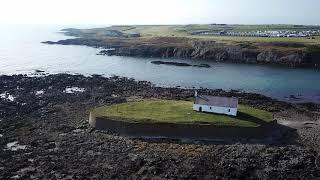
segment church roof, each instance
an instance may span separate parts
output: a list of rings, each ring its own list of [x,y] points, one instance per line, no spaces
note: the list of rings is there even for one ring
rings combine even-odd
[[[195,97],[195,104],[205,105],[210,106],[227,107],[232,108],[237,108],[238,106],[238,98],[232,97],[221,97],[215,96],[199,95]]]

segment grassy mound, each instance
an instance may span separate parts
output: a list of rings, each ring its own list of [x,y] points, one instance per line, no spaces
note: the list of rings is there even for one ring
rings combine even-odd
[[[169,123],[192,124],[206,124],[221,125],[230,126],[253,127],[257,127],[268,122],[272,121],[272,113],[266,111],[255,109],[255,108],[243,105],[240,105],[237,117],[234,117],[223,115],[204,113],[197,112],[192,110],[193,103],[189,101],[180,101],[158,100],[146,100],[144,101],[136,102],[132,102],[120,104],[109,106],[100,107],[93,110],[94,115],[97,117],[107,117],[116,120],[137,123]]]

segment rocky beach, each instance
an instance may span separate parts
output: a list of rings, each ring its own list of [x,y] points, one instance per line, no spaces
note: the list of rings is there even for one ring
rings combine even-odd
[[[114,76],[109,78],[98,75],[87,76],[66,74],[46,75],[40,72],[32,77],[24,75],[0,76],[0,175],[1,179],[169,179],[320,179],[320,158],[319,154],[320,138],[320,106],[316,104],[291,104],[266,97],[262,95],[235,91],[226,91],[218,89],[198,89],[199,93],[211,95],[232,96],[239,97],[240,103],[249,105],[274,113],[274,118],[291,129],[272,141],[247,141],[217,142],[193,141],[174,139],[148,139],[124,137],[110,132],[95,130],[88,125],[88,118],[90,110],[95,107],[114,104],[139,99],[151,98],[162,99],[187,100],[193,97],[194,89],[170,88],[157,87],[148,82]]]

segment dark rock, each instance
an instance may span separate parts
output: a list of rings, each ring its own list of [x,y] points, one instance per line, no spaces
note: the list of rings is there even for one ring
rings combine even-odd
[[[185,63],[174,62],[162,61],[153,61],[151,62],[152,64],[161,65],[162,64],[167,65],[182,66],[192,66],[192,65]]]
[[[296,100],[300,98],[298,98],[294,95],[290,95],[289,98],[291,99],[295,99]]]
[[[320,48],[317,46],[308,46],[298,43],[285,43],[281,42],[277,43],[261,44],[262,47],[269,46],[273,47],[276,49],[267,48],[258,48],[251,44],[246,43],[234,44],[228,44],[211,41],[190,40],[186,38],[170,37],[164,37],[152,38],[145,42],[138,38],[124,40],[124,38],[97,39],[90,36],[88,37],[85,35],[79,35],[80,38],[61,40],[56,42],[48,41],[42,43],[50,44],[73,45],[83,45],[93,47],[100,47],[108,49],[115,48],[107,51],[103,50],[97,55],[119,56],[147,57],[193,59],[204,59],[219,62],[246,63],[274,64],[298,67],[319,67]],[[297,49],[293,51],[282,51],[278,47],[283,47]],[[168,42],[168,45],[163,46],[161,42]],[[303,48],[307,50],[298,50]]]
[[[212,67],[208,64],[201,64],[199,65],[192,65],[195,67],[205,68],[209,68]]]
[[[183,66],[188,67],[190,66],[202,68],[210,68],[211,66],[207,64],[193,65],[186,63],[175,62],[161,61],[153,61],[150,63],[158,65],[164,64],[165,65]]]
[[[44,73],[46,71],[36,69],[35,72],[38,73]]]
[[[37,77],[30,77],[22,75],[0,76],[0,92],[8,92],[16,97],[15,102],[8,102],[0,99],[0,127],[2,136],[0,140],[1,149],[0,154],[0,179],[20,178],[25,179],[153,179],[293,179],[315,179],[320,176],[319,157],[319,129],[315,128],[297,130],[299,137],[294,137],[290,132],[285,140],[272,144],[248,142],[226,143],[184,142],[165,139],[149,142],[143,139],[132,139],[107,132],[99,131],[90,128],[86,129],[83,123],[87,121],[90,110],[98,106],[126,102],[126,98],[131,97],[186,100],[193,96],[195,89],[166,88],[156,87],[149,82],[141,81],[120,77],[112,77],[108,78],[97,75],[89,76],[62,74]],[[240,103],[251,105],[257,108],[275,112],[280,111],[288,114],[285,118],[294,117],[299,114],[298,121],[318,115],[319,109],[318,105],[306,104],[301,104],[298,109],[293,105],[257,94],[234,91],[226,91],[219,89],[199,89],[198,92],[202,94],[239,97]],[[9,142],[15,141],[27,145],[28,149],[15,151],[3,150]],[[85,92],[77,94],[69,94],[63,93],[64,88],[72,86],[86,88]],[[46,91],[42,96],[36,96],[34,92],[38,90]],[[298,138],[298,142],[290,140]]]

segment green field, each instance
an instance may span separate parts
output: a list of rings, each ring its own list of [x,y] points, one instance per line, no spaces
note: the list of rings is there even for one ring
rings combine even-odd
[[[201,35],[196,33],[201,32],[219,32],[223,31],[228,32],[245,32],[268,31],[297,31],[297,32],[313,30],[317,31],[320,30],[320,26],[288,25],[248,25],[216,24],[192,24],[190,25],[121,25],[102,28],[84,29],[69,29],[67,34],[78,37],[81,37],[87,39],[95,39],[104,40],[109,43],[131,46],[147,45],[151,46],[154,45],[158,47],[190,47],[195,42],[215,42],[229,45],[233,45],[243,47],[243,43],[247,47],[251,47],[250,50],[254,49],[258,51],[274,50],[275,49],[285,54],[293,54],[297,52],[304,52],[308,53],[310,46],[320,46],[320,36],[306,37],[260,37],[238,36],[221,36],[212,34],[210,35]],[[141,37],[128,38],[130,34],[139,34]],[[117,35],[118,32],[121,35]]]
[[[237,32],[264,31],[269,30],[269,31],[276,30],[280,30],[284,31],[289,30],[294,30],[298,31],[305,30],[319,30],[320,26],[308,26],[286,25],[220,25],[199,24],[195,24],[191,25],[147,25],[125,26],[113,26],[106,29],[118,30],[125,33],[140,33],[144,37],[173,37],[171,36],[180,37],[184,37],[209,40],[212,40],[224,42],[262,42],[289,42],[309,44],[320,44],[320,37],[315,37],[315,39],[309,39],[302,37],[280,38],[258,37],[245,37],[223,36],[218,36],[210,35],[206,36],[192,35],[193,32],[202,31],[218,32],[222,31]]]
[[[130,25],[112,26],[104,28],[99,28],[76,30],[78,29],[71,30],[75,36],[90,37],[97,37],[101,38],[108,37],[104,35],[106,31],[117,31],[126,34],[135,33],[139,33],[142,37],[146,38],[155,37],[182,37],[195,39],[210,40],[233,43],[234,42],[254,42],[258,43],[271,42],[281,42],[310,44],[311,45],[320,44],[320,37],[316,35],[313,39],[302,37],[279,38],[261,37],[248,37],[226,36],[204,35],[206,36],[198,35],[193,35],[193,33],[206,31],[209,32],[218,32],[222,31],[233,32],[244,32],[267,31],[292,31],[315,30],[320,30],[320,26],[280,25],[221,25],[217,24],[213,25],[207,24],[193,24],[191,25]]]
[[[97,117],[107,117],[115,120],[132,122],[137,123],[170,123],[193,124],[205,124],[222,125],[229,126],[252,127],[257,127],[265,123],[272,121],[272,113],[266,111],[260,110],[244,105],[240,105],[238,115],[237,117],[205,113],[196,112],[192,110],[193,103],[189,101],[181,101],[159,100],[144,100],[146,101],[123,103],[125,104],[120,104],[109,106],[100,107],[93,110],[93,114]]]

